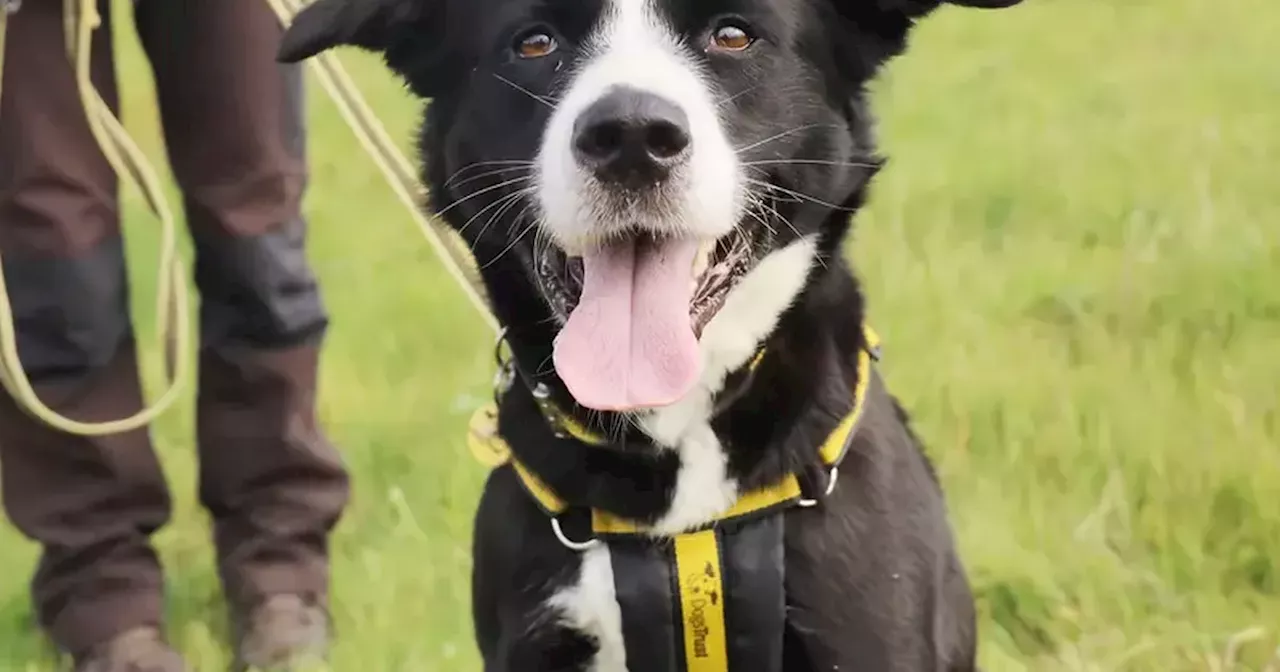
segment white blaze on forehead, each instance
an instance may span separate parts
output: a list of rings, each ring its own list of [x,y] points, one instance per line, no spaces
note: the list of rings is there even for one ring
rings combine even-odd
[[[710,240],[728,233],[741,215],[743,181],[738,160],[719,118],[714,87],[693,54],[653,4],[654,0],[606,0],[599,22],[583,48],[583,55],[546,129],[537,160],[538,198],[548,233],[571,254],[576,254],[591,233],[619,225],[646,224],[665,231],[681,231]],[[691,141],[689,164],[676,171],[666,189],[671,201],[660,213],[608,212],[602,186],[576,164],[572,147],[575,122],[584,111],[616,87],[626,87],[659,96],[680,106],[687,116]],[[645,216],[666,217],[666,221],[634,221]]]
[[[718,124],[709,90],[700,69],[671,27],[657,12],[652,0],[607,0],[596,28],[585,47],[587,52],[583,65],[557,112],[572,121],[593,102],[615,87],[624,86],[655,94],[683,105],[696,132],[697,122]],[[693,120],[694,116],[700,114],[707,118]]]
[[[659,16],[651,0],[608,0],[603,8],[600,22],[589,46],[595,59],[590,68],[594,73],[584,72],[580,86],[589,87],[593,76],[617,81],[608,83],[623,83],[660,94],[681,92],[674,84],[683,79],[683,84],[688,85],[696,65],[691,62],[683,46],[671,27]],[[691,82],[700,88],[702,82]]]

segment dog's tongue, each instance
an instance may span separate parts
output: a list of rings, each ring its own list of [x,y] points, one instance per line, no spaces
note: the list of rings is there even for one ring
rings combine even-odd
[[[684,396],[699,378],[701,362],[690,316],[693,282],[693,262],[698,250],[697,241],[671,240],[633,240],[614,243],[583,256],[584,279],[581,298],[555,341],[554,361],[557,372],[579,404],[597,410],[621,411],[669,405]]]

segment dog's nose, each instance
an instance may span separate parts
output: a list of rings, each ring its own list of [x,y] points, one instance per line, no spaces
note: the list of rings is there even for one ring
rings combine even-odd
[[[634,188],[652,186],[666,178],[671,169],[687,159],[691,142],[687,115],[679,105],[662,97],[627,87],[618,87],[603,96],[585,110],[575,122],[573,144],[576,160],[603,182]]]

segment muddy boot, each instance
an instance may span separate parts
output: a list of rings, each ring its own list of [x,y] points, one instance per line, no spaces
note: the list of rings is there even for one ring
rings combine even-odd
[[[187,668],[182,659],[164,640],[160,633],[152,628],[137,628],[123,633],[103,644],[95,647],[76,664],[75,672],[186,672]]]
[[[301,670],[320,664],[324,661],[329,642],[329,618],[323,607],[315,601],[294,595],[277,595],[232,616],[236,653],[235,671],[251,669],[277,671]]]

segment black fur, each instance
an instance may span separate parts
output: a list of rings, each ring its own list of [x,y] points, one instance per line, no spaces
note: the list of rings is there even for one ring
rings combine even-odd
[[[379,52],[419,96],[430,98],[419,146],[434,207],[472,245],[493,305],[528,385],[517,384],[502,400],[501,432],[516,455],[570,503],[652,521],[668,510],[679,464],[674,452],[654,450],[648,439],[619,416],[583,412],[548,366],[558,325],[532,276],[533,220],[508,179],[519,172],[491,163],[534,158],[554,100],[569,81],[579,46],[599,18],[603,0],[320,0],[299,16],[285,37],[281,60],[297,61],[338,45],[353,45]],[[880,161],[876,158],[865,86],[888,59],[904,51],[910,27],[940,4],[931,0],[654,0],[676,31],[691,42],[701,40],[715,17],[735,14],[758,30],[760,44],[741,57],[703,55],[703,65],[718,88],[731,141],[748,161],[769,160],[751,173],[770,185],[767,214],[776,232],[760,237],[769,248],[779,248],[801,235],[818,234],[819,259],[805,289],[766,342],[767,355],[754,373],[733,373],[712,426],[728,453],[729,470],[744,488],[770,483],[789,472],[813,470],[817,447],[848,410],[863,336],[864,301],[840,248]],[[788,670],[973,670],[975,657],[973,601],[951,538],[943,498],[935,477],[897,404],[877,383],[836,492],[824,507],[787,513]],[[478,641],[489,671],[585,670],[599,644],[560,625],[542,604],[556,589],[574,580],[580,559],[554,540],[546,517],[524,493],[510,468],[493,472],[476,518],[473,607]],[[528,389],[537,382],[547,385],[560,405],[614,439],[608,449],[557,438],[545,424]],[[553,57],[531,61],[512,58],[510,44],[531,24],[551,30],[562,47]],[[1019,0],[952,0],[959,6],[1004,7]],[[746,217],[740,227],[762,226]]]

